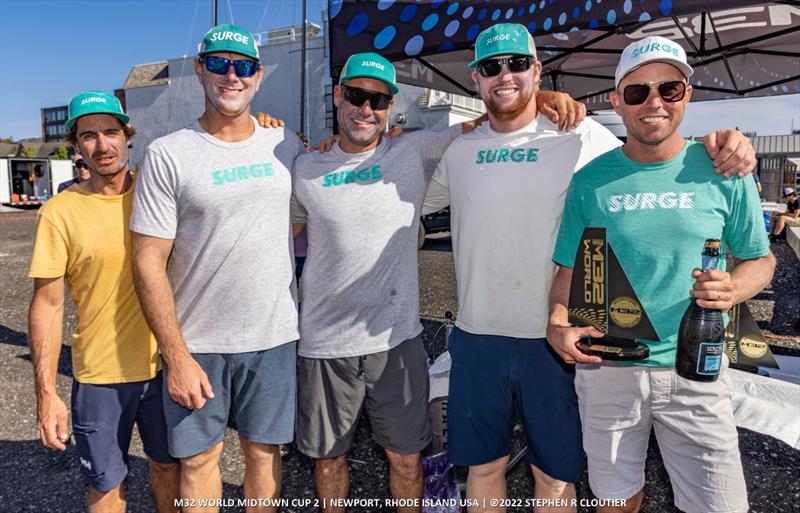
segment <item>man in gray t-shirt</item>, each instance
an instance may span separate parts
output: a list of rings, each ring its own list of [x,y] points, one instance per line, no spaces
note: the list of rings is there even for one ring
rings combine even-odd
[[[140,301],[163,355],[166,383],[164,404],[170,454],[181,459],[181,497],[188,499],[214,499],[222,496],[218,462],[229,416],[235,419],[245,457],[244,495],[248,498],[270,499],[280,496],[280,445],[293,440],[296,393],[296,362],[297,316],[290,229],[291,165],[305,147],[293,133],[261,128],[250,115],[250,104],[264,74],[252,34],[232,24],[212,28],[204,37],[194,69],[205,92],[205,113],[192,125],[154,141],[147,149],[136,188],[132,221],[135,278]]]

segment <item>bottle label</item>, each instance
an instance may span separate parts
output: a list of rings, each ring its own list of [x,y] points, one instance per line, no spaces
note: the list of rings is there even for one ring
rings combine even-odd
[[[702,255],[701,270],[704,272],[717,269],[719,258],[719,256],[706,255]]]
[[[697,363],[697,374],[704,375],[715,375],[719,374],[722,362],[723,346],[723,342],[701,342],[699,345]]]

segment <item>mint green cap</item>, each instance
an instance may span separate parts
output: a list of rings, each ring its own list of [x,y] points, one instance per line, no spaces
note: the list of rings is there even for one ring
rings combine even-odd
[[[69,130],[80,117],[93,114],[108,114],[116,117],[126,125],[129,121],[129,116],[124,113],[120,101],[114,96],[101,91],[88,91],[74,97],[70,102],[68,108],[68,119],[65,126]]]
[[[340,84],[348,80],[356,78],[370,78],[382,81],[387,84],[392,95],[398,94],[399,89],[396,83],[396,72],[393,64],[377,53],[370,52],[366,53],[361,53],[350,56],[344,66],[339,81]]]
[[[500,23],[486,29],[478,35],[475,45],[475,58],[469,65],[470,69],[476,67],[482,60],[499,55],[526,55],[537,59],[535,44],[533,38],[525,26],[520,24]]]
[[[254,59],[259,60],[259,52],[254,37],[250,32],[239,26],[231,24],[222,24],[214,27],[207,32],[203,38],[198,48],[198,57],[217,52],[230,52],[240,54]]]

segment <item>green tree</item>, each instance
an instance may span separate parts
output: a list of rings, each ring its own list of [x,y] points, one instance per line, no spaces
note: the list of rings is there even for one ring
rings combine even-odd
[[[20,151],[20,156],[27,158],[32,158],[33,156],[33,151],[31,148],[27,147],[22,147]]]
[[[60,146],[53,155],[52,158],[56,160],[69,160],[69,155],[68,151],[64,146]]]

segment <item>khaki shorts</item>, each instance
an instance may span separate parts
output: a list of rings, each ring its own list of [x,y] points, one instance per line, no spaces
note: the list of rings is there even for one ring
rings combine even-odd
[[[643,487],[645,463],[651,427],[655,429],[658,445],[672,484],[676,507],[687,513],[735,513],[748,511],[747,492],[739,453],[738,438],[731,403],[733,388],[727,375],[727,358],[725,358],[720,379],[714,382],[694,382],[678,376],[673,368],[654,368],[607,365],[578,365],[575,382],[582,424],[584,450],[588,455],[589,485],[597,498],[609,500],[630,498]]]
[[[790,227],[800,227],[800,217],[790,217],[786,216],[785,218],[784,216],[785,222],[785,224]]]
[[[375,440],[385,449],[401,454],[416,454],[431,442],[432,432],[428,411],[429,382],[427,366],[427,354],[418,335],[387,351],[358,357],[323,359],[298,357],[298,413],[295,439],[300,452],[312,458],[333,458],[346,453],[351,446],[361,408],[366,407]]]

